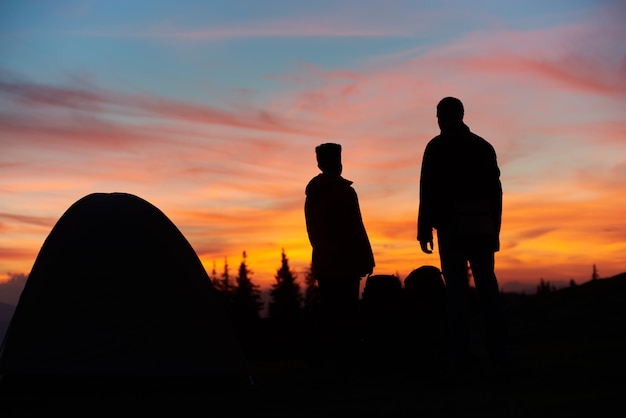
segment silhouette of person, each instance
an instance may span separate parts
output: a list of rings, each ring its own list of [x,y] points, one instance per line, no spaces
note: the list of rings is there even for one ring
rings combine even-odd
[[[503,316],[500,293],[495,271],[495,252],[499,251],[502,208],[502,188],[496,154],[492,145],[471,131],[463,121],[464,109],[462,102],[455,97],[445,97],[437,104],[437,118],[441,133],[428,142],[424,152],[421,169],[417,239],[423,252],[430,254],[434,251],[433,230],[436,229],[441,267],[447,291],[447,309],[450,349],[452,365],[455,369],[464,369],[471,365],[470,325],[469,316],[469,264],[486,322],[487,340],[486,345],[492,360],[500,361],[505,354]]]
[[[326,143],[315,147],[318,168],[322,171],[307,184],[304,210],[308,235],[312,248],[312,272],[318,283],[322,316],[323,339],[325,360],[333,362],[335,367],[349,368],[358,342],[357,321],[360,281],[362,277],[372,273],[375,263],[371,245],[363,222],[357,195],[350,181],[342,177],[341,144]]]

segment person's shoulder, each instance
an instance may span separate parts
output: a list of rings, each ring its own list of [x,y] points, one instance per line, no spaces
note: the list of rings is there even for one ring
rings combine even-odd
[[[330,175],[322,173],[315,177],[310,180],[306,187],[305,191],[307,195],[312,195],[316,194],[330,191],[335,190],[339,190],[350,189],[353,182],[342,177],[337,175]]]
[[[487,142],[483,137],[479,135],[472,131],[470,131],[468,130],[467,132],[469,136],[477,141],[482,142]]]
[[[425,149],[430,149],[435,148],[441,145],[443,141],[443,137],[440,133],[430,139],[427,143]]]
[[[336,197],[351,198],[357,195],[355,188],[353,186],[353,181],[344,178],[340,176],[337,180],[333,189]]]
[[[307,187],[314,184],[319,183],[322,179],[322,174],[319,174],[312,178],[311,178],[307,184]]]
[[[427,144],[436,143],[437,143],[443,140],[443,135],[440,133],[430,139]]]
[[[346,179],[342,177],[339,177],[338,185],[342,188],[349,189],[353,189],[353,181]]]
[[[478,144],[486,148],[488,148],[493,149],[493,148],[492,144],[481,136],[473,132],[469,131],[469,134],[472,139]]]
[[[322,187],[322,183],[324,182],[321,174],[318,174],[318,175],[312,178],[307,184],[305,190],[305,195],[309,195],[313,193],[321,187]]]

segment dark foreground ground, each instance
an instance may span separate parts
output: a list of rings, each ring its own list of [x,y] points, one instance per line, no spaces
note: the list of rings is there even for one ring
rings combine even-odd
[[[272,351],[289,350],[290,354],[251,359],[249,366],[255,386],[238,390],[193,386],[128,385],[123,387],[109,381],[109,387],[92,390],[33,394],[27,390],[19,393],[3,393],[0,399],[0,417],[65,415],[70,416],[114,416],[127,414],[144,416],[289,417],[455,417],[523,417],[626,416],[626,274],[614,278],[598,280],[544,295],[521,298],[509,304],[510,356],[509,363],[499,368],[489,367],[477,341],[478,362],[476,369],[464,375],[455,376],[441,369],[426,373],[419,366],[411,367],[402,360],[411,356],[405,347],[395,347],[395,357],[381,360],[382,367],[374,367],[373,353],[358,357],[352,374],[337,375],[297,355],[297,347],[272,346]]]

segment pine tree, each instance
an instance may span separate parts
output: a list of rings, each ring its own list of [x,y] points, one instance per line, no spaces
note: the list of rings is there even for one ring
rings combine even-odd
[[[229,267],[227,259],[225,256],[224,261],[224,268],[223,272],[221,276],[221,289],[227,299],[230,299],[230,295],[232,294],[234,289],[233,288],[232,284],[230,282]]]
[[[300,319],[302,298],[300,290],[300,286],[297,280],[296,273],[290,269],[284,249],[282,249],[281,260],[281,267],[278,269],[275,277],[276,283],[272,285],[270,293],[271,299],[269,306],[269,314],[271,319],[281,323],[294,323]]]
[[[248,268],[246,260],[247,255],[244,250],[242,260],[239,269],[239,273],[236,280],[237,285],[232,298],[232,310],[233,320],[238,327],[245,327],[254,326],[260,317],[260,312],[263,305],[261,299],[260,286],[253,284],[250,276],[254,273]]]
[[[545,294],[550,293],[556,291],[556,287],[550,284],[550,282],[541,278],[540,283],[537,287],[537,294]]]
[[[216,267],[216,263],[214,259],[213,264],[213,268],[210,277],[211,281],[213,285],[216,290],[221,291],[222,289],[222,283],[217,274]]]
[[[230,314],[232,310],[232,299],[235,289],[230,279],[229,268],[227,257],[224,257],[224,269],[221,275],[218,276],[215,270],[215,266],[214,265],[212,281],[215,287],[219,292],[222,301],[227,310]]]
[[[597,269],[595,264],[593,264],[592,279],[592,280],[596,280],[600,278],[599,277]]]

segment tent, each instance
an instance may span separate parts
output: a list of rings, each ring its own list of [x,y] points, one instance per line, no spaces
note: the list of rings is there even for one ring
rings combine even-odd
[[[249,382],[245,360],[222,303],[195,251],[179,230],[158,208],[136,196],[124,193],[93,193],[75,202],[60,218],[41,247],[18,303],[0,351],[0,372],[5,382],[52,380],[57,383],[60,378],[82,383],[88,380],[111,379],[120,382],[133,382],[137,380],[186,381],[214,383],[222,388]]]

